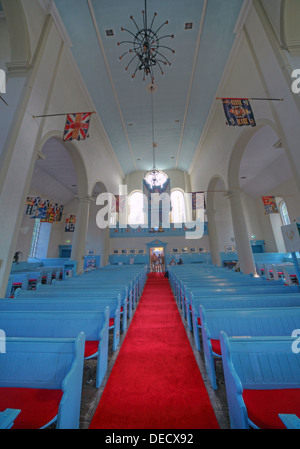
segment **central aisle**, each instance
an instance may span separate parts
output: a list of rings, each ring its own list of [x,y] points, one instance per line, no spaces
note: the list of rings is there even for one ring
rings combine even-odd
[[[161,273],[150,273],[141,298],[95,413],[90,425],[90,429],[215,429],[219,427],[197,364],[168,281]]]

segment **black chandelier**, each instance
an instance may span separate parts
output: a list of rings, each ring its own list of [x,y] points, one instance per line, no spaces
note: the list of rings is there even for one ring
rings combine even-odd
[[[138,70],[143,72],[143,82],[149,74],[152,84],[154,81],[154,74],[153,67],[158,66],[162,75],[164,76],[163,65],[171,65],[171,63],[161,51],[164,49],[174,53],[176,52],[169,47],[161,44],[160,41],[166,38],[174,38],[174,34],[166,35],[159,37],[158,34],[163,27],[168,24],[168,20],[164,22],[154,31],[153,27],[157,12],[154,13],[150,26],[148,28],[147,7],[147,2],[145,1],[145,8],[142,12],[143,22],[143,26],[140,30],[132,15],[129,17],[134,23],[137,29],[136,33],[122,27],[120,31],[127,31],[133,38],[131,41],[127,40],[117,43],[119,46],[126,43],[132,46],[123,54],[119,57],[120,61],[126,54],[133,55],[129,62],[125,68],[126,71],[132,63],[136,62],[136,66],[131,78],[134,78]]]

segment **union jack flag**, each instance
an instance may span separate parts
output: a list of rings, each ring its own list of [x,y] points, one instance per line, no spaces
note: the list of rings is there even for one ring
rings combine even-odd
[[[88,134],[91,112],[87,113],[82,113],[68,114],[66,120],[63,141],[70,141],[74,139],[79,140],[85,140]]]

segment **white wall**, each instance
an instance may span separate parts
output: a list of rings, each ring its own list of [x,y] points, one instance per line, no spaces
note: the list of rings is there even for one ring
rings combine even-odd
[[[252,3],[244,27],[237,35],[235,44],[216,97],[239,97],[284,98],[283,102],[261,101],[251,102],[257,125],[253,130],[248,127],[241,128],[226,126],[226,120],[221,102],[217,100],[211,110],[206,129],[199,144],[197,154],[190,168],[192,190],[207,190],[210,180],[215,176],[223,178],[228,189],[232,188],[232,179],[229,175],[231,162],[236,165],[236,169],[232,171],[238,179],[239,160],[250,139],[259,128],[264,125],[271,125],[282,141],[292,178],[283,185],[280,181],[275,172],[261,173],[261,177],[273,175],[274,187],[271,192],[261,192],[266,195],[287,192],[286,200],[291,217],[299,215],[300,184],[299,180],[300,168],[300,154],[299,150],[300,132],[300,113],[298,100],[291,90],[291,81],[287,76],[278,54],[274,52],[274,42],[269,42],[269,36],[262,25],[260,16]],[[272,252],[277,251],[277,247],[269,217],[264,216],[264,210],[260,198],[242,193],[243,207],[249,235],[256,235],[257,239],[266,240],[266,250]],[[216,216],[220,249],[231,234],[230,220],[226,220],[226,208],[223,207],[225,203],[215,198],[218,203],[215,209],[219,209],[220,217]],[[234,149],[236,157],[230,160]]]
[[[47,18],[37,2],[25,0],[22,2],[27,19],[31,47],[30,53],[35,55],[32,66],[20,77],[10,76],[7,87],[9,91],[7,97],[9,101],[13,100],[11,109],[7,108],[0,117],[1,123],[6,131],[1,133],[0,148],[1,159],[0,206],[6,212],[1,217],[0,258],[2,262],[0,270],[0,283],[1,291],[5,290],[10,270],[12,257],[18,245],[19,231],[22,226],[25,199],[30,189],[30,184],[37,152],[41,150],[45,141],[50,137],[63,135],[65,118],[54,117],[39,119],[32,116],[54,111],[65,112],[83,110],[91,111],[95,109],[75,66],[69,48],[63,44],[63,37],[51,17]],[[76,142],[72,148],[78,156],[77,163],[80,178],[85,169],[89,173],[87,187],[84,195],[90,194],[96,181],[103,181],[108,191],[117,191],[117,186],[122,182],[123,174],[111,148],[99,118],[94,115],[91,122],[90,138],[84,143]],[[57,229],[55,240],[60,236]],[[49,242],[53,242],[53,234]],[[61,236],[61,241],[66,240]]]
[[[150,237],[146,238],[110,238],[110,254],[113,254],[113,249],[144,249],[147,254],[147,248],[146,244],[151,242],[156,239],[164,242],[168,244],[166,252],[171,255],[173,248],[192,248],[196,247],[204,248],[205,252],[209,252],[209,246],[208,237],[204,236],[200,239],[187,239],[184,237],[167,237],[163,236],[163,233],[159,234],[157,233]]]

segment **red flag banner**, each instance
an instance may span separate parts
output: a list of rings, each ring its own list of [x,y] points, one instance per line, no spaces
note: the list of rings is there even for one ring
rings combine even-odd
[[[263,196],[262,198],[265,209],[265,214],[278,213],[279,213],[277,206],[276,201],[274,196]]]
[[[66,120],[63,141],[80,140],[85,140],[88,135],[89,126],[90,122],[91,112],[86,113],[82,113],[68,114]]]

